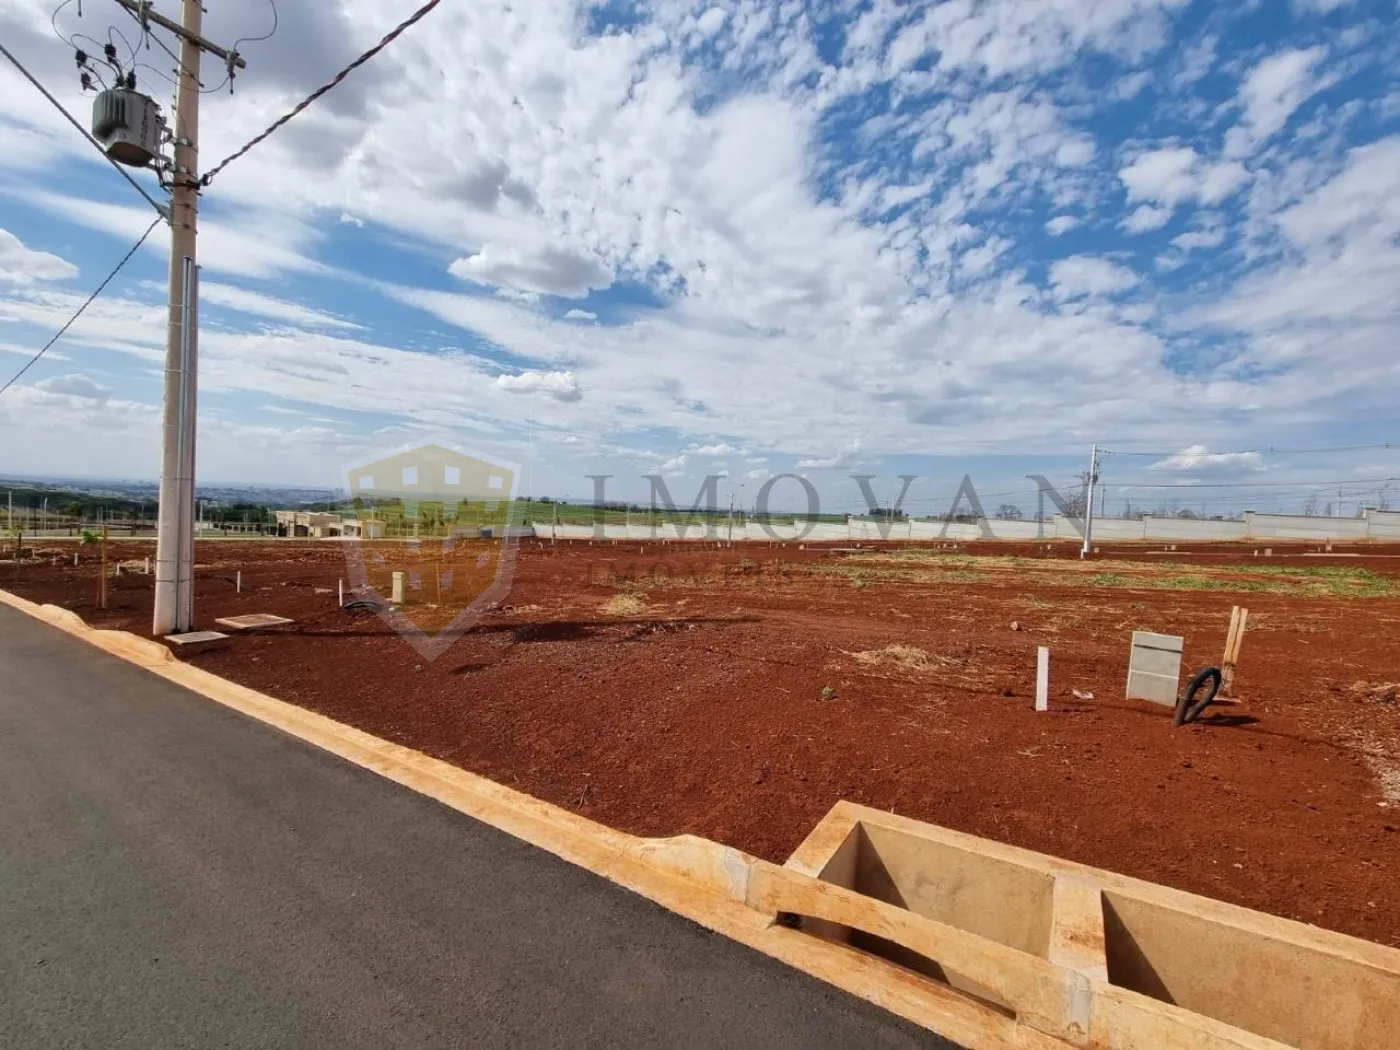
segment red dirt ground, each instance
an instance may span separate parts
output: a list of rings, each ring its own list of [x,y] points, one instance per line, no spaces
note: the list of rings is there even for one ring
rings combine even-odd
[[[1320,557],[1316,546],[1253,554],[1254,547],[1179,551],[1115,548],[1084,565],[1069,545],[1003,544],[885,554],[760,546],[523,544],[509,597],[434,662],[423,659],[376,616],[338,610],[334,587],[347,570],[338,543],[204,541],[199,546],[198,621],[255,610],[295,617],[298,625],[188,658],[211,671],[432,754],[613,826],[646,836],[694,832],[781,862],[836,800],[844,798],[1400,947],[1400,695],[1396,624],[1400,622],[1400,558],[1369,548],[1359,557]],[[1233,603],[1251,609],[1236,691],[1244,702],[1203,723],[1175,730],[1168,709],[1122,699],[1131,630],[1148,629],[1186,637],[1186,671],[1219,660]],[[97,625],[149,631],[151,577],[131,575],[113,581],[109,611],[97,611],[91,547],[75,569],[70,545],[59,564],[0,562],[0,585],[31,599],[67,605]],[[1052,711],[1032,711],[1036,646],[1052,647]],[[150,543],[114,544],[113,557],[145,557]],[[233,572],[242,568],[245,593],[234,595]]]

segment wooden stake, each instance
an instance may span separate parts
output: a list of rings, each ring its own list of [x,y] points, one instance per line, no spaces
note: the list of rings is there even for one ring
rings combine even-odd
[[[1238,657],[1246,627],[1248,614],[1247,608],[1236,606],[1232,612],[1232,617],[1222,661],[1222,680],[1221,693],[1226,694],[1231,692]]]
[[[1240,606],[1233,606],[1227,637],[1222,658],[1222,667],[1228,666],[1233,648],[1238,628],[1240,610]]]
[[[1247,624],[1248,609],[1241,606],[1238,627],[1236,633],[1234,644],[1229,656],[1229,662],[1233,668],[1238,661],[1240,651]]]

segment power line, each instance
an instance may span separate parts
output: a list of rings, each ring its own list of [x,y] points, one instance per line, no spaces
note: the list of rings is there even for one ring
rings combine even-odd
[[[266,33],[260,36],[238,38],[232,46],[231,51],[239,51],[239,45],[246,42],[261,42],[272,38],[276,33],[280,24],[280,18],[275,0],[268,0],[273,16],[273,23],[271,29]]]
[[[1126,481],[1112,480],[1113,489],[1189,490],[1259,488],[1276,490],[1294,488],[1311,488],[1337,486],[1349,486],[1392,483],[1400,480],[1396,477],[1369,479],[1337,479],[1287,483],[1283,482],[1233,483],[1158,483],[1142,481]]]
[[[0,389],[1,396],[22,377],[67,331],[102,292],[140,248],[162,219],[154,219],[138,240],[101,283],[49,341]]]
[[[1398,448],[1397,443],[1383,443],[1297,449],[1278,448],[1274,447],[1248,450],[1221,452],[1212,451],[1197,453],[1184,450],[1148,452],[1144,451],[1125,451],[1101,450],[1101,455],[1110,455],[1140,457],[1181,457],[1187,461],[1198,459],[1207,462],[1219,456],[1258,455],[1292,455],[1329,453]]]
[[[92,136],[63,106],[19,61],[4,45],[0,43],[0,51],[21,73],[83,136],[112,166],[125,179],[156,209],[161,218],[168,220],[168,209],[158,202],[119,164],[105,153],[102,147]]]
[[[275,121],[251,140],[217,164],[202,176],[199,184],[206,187],[230,164],[243,156],[343,81],[349,74],[375,56],[405,31],[415,24],[440,4],[441,0],[430,0],[387,34],[375,45],[363,53],[330,80],[314,91],[290,111]]]

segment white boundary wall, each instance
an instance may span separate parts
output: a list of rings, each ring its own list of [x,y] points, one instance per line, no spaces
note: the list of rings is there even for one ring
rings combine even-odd
[[[1250,538],[1326,541],[1336,540],[1345,542],[1369,539],[1370,518],[1341,518],[1295,515],[1256,514],[1247,511],[1246,518]]]
[[[1095,519],[1093,536],[1096,542],[1226,542],[1231,541],[1400,542],[1400,512],[1367,510],[1363,519],[1246,513],[1243,522],[1145,517],[1139,520]],[[846,523],[735,524],[732,535],[735,542],[866,542],[882,540],[918,542],[964,542],[982,539],[1026,541],[1082,538],[1082,523],[1059,515],[1046,522],[979,519],[976,523],[901,521],[887,526],[873,521],[851,520]],[[534,524],[533,536],[546,539],[628,541],[694,541],[725,542],[729,537],[728,522],[722,519],[712,526],[664,524],[654,526],[609,524],[604,526]]]
[[[1219,521],[1172,518],[1149,518],[1143,518],[1144,540],[1174,540],[1207,542],[1241,540],[1250,538],[1248,521]]]

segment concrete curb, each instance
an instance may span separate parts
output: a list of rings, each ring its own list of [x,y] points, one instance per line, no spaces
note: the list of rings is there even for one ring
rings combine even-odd
[[[746,945],[965,1046],[1014,1047],[1020,1050],[1063,1050],[1066,1044],[990,1011],[950,988],[944,989],[897,965],[788,928],[746,903],[753,870],[782,870],[731,848],[693,836],[649,840],[622,833],[423,754],[247,688],[181,662],[160,644],[125,632],[93,629],[68,609],[33,603],[0,589],[0,602],[163,678],[394,781],[648,899],[708,929]]]

